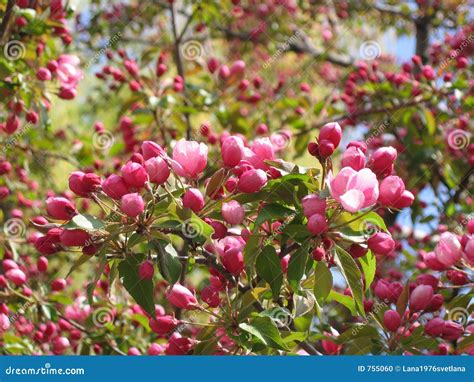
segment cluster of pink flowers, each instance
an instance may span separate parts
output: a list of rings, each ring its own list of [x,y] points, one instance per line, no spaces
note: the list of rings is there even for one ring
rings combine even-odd
[[[49,81],[54,78],[58,80],[60,84],[58,95],[60,98],[68,100],[76,98],[77,92],[77,87],[83,75],[81,70],[79,68],[80,61],[78,57],[73,55],[62,55],[56,60],[52,60],[47,63],[46,67],[39,68],[36,73],[36,78],[41,81]]]

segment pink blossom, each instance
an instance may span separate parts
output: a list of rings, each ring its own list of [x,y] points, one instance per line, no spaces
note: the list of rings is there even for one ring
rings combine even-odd
[[[55,73],[61,83],[62,86],[68,88],[76,88],[83,75],[82,71],[78,68],[80,63],[79,57],[72,55],[61,55],[57,61],[58,67]]]
[[[378,183],[376,176],[371,170],[366,168],[359,171],[356,171],[349,167],[345,167],[340,171],[336,177],[332,177],[332,173],[328,173],[328,183],[332,197],[342,205],[345,210],[354,213],[368,207],[373,206],[376,202],[379,194]]]
[[[199,143],[195,141],[189,141],[182,139],[178,141],[173,149],[172,160],[171,164],[174,171],[180,176],[191,178],[197,178],[204,170],[207,164],[208,148],[204,143]]]
[[[458,239],[455,235],[449,232],[444,232],[441,237],[434,251],[437,259],[440,263],[447,267],[454,265],[461,257],[461,244]]]

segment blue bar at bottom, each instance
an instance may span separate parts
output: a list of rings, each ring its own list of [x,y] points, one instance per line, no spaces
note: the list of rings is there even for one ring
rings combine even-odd
[[[104,356],[33,356],[26,357],[8,356],[0,356],[0,382],[15,381],[111,381],[118,382],[149,378],[153,380],[164,380],[194,382],[203,381],[207,382],[260,381],[294,381],[296,377],[308,380],[319,380],[326,377],[333,381],[408,381],[439,381],[474,382],[474,358],[469,356],[335,356],[314,357],[279,356],[233,357],[207,356],[177,357],[170,356],[162,357],[142,356],[138,357]]]

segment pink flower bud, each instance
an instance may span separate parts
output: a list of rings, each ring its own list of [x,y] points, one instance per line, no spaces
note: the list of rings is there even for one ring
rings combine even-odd
[[[438,317],[433,319],[432,319],[426,323],[425,328],[425,333],[429,336],[435,337],[439,337],[443,332],[445,325],[445,324],[444,320]]]
[[[167,297],[170,303],[175,306],[182,309],[195,309],[198,304],[196,299],[194,295],[190,290],[178,283],[177,283],[167,292]]]
[[[88,173],[86,174],[80,171],[76,171],[70,174],[69,181],[69,188],[75,193],[80,196],[85,196],[92,192],[96,191],[100,185],[101,181],[100,177],[96,174],[92,173]]]
[[[302,200],[302,204],[304,215],[309,218],[313,215],[317,214],[321,215],[325,215],[326,211],[326,205],[327,207],[326,199],[320,197],[316,194],[306,195]]]
[[[121,206],[120,204],[121,211],[125,213],[128,217],[134,218],[141,214],[144,210],[145,206],[144,202],[141,196],[137,193],[131,193],[122,196],[121,201]]]
[[[379,198],[378,200],[383,206],[392,207],[397,203],[402,196],[405,190],[405,185],[403,181],[400,177],[396,176],[388,176],[381,181],[379,185]]]
[[[408,207],[412,205],[414,201],[415,197],[414,196],[410,191],[406,190],[405,190],[400,197],[397,202],[394,203],[393,207],[400,209]]]
[[[246,65],[244,61],[242,60],[236,60],[232,65],[230,69],[230,74],[233,75],[239,75],[244,73]]]
[[[461,259],[461,251],[462,249],[461,244],[458,239],[455,235],[449,232],[444,232],[441,236],[439,241],[435,249],[436,259],[447,268],[453,265]]]
[[[225,166],[230,168],[235,167],[239,163],[243,156],[244,152],[244,144],[241,138],[237,136],[230,136],[223,140],[221,148],[221,153],[223,161]]]
[[[25,118],[27,122],[31,123],[32,124],[37,124],[39,120],[39,114],[32,110],[29,110],[26,114]]]
[[[444,303],[444,299],[443,295],[439,294],[434,294],[426,310],[430,312],[434,312],[438,310],[442,307]]]
[[[335,150],[335,146],[334,145],[331,141],[327,140],[320,140],[319,143],[318,147],[318,151],[319,155],[323,158],[327,158],[333,154]]]
[[[329,141],[333,144],[334,148],[334,149],[338,147],[342,138],[342,132],[341,128],[339,124],[332,122],[334,123],[329,123],[323,126],[320,131],[319,138],[319,142],[325,140]]]
[[[472,265],[474,265],[474,237],[472,237],[472,238],[468,240],[464,247],[463,254],[466,261]]]
[[[450,321],[446,321],[442,331],[442,338],[446,340],[453,341],[458,339],[463,335],[464,331],[464,329],[462,325],[456,322]]]
[[[4,259],[2,262],[2,267],[4,272],[5,272],[11,269],[17,269],[19,268],[17,263],[13,260],[9,259]]]
[[[267,178],[266,174],[263,170],[259,169],[254,169],[247,171],[242,174],[239,179],[239,184],[238,186],[240,191],[244,193],[252,193],[260,191],[264,187],[267,182]]]
[[[380,279],[377,283],[374,288],[374,292],[377,297],[382,300],[389,300],[391,295],[390,285],[386,280]]]
[[[178,141],[173,149],[173,154],[172,156],[173,160],[171,164],[173,169],[177,175],[193,179],[197,178],[204,170],[207,164],[208,148],[205,144],[194,141],[186,141],[184,138]]]
[[[4,333],[5,332],[9,329],[10,325],[10,320],[6,314],[2,313],[0,313],[0,334]]]
[[[410,301],[410,307],[412,311],[419,311],[423,310],[428,307],[433,296],[433,288],[429,285],[418,285],[411,293],[409,301]]]
[[[399,314],[397,311],[393,310],[387,310],[384,314],[383,321],[384,319],[384,325],[388,331],[395,332],[399,328],[401,323],[401,319]]]
[[[46,200],[46,209],[48,213],[52,218],[60,220],[68,220],[78,213],[73,202],[63,197],[51,197]]]
[[[140,279],[149,280],[147,279],[152,279],[154,274],[154,268],[152,262],[148,261],[144,261],[139,267],[138,272]]]
[[[143,166],[138,163],[134,162],[129,162],[123,166],[121,170],[122,176],[125,182],[128,186],[138,188],[142,188],[148,180],[148,176],[147,172]]]
[[[211,285],[202,289],[201,293],[201,297],[204,302],[208,304],[211,308],[215,308],[219,306],[221,301],[219,295],[219,291],[216,289]]]
[[[368,165],[372,170],[375,173],[380,176],[384,176],[389,175],[392,171],[394,162],[397,157],[397,150],[390,146],[388,147],[383,147],[376,150],[371,156],[369,160]]]
[[[204,207],[205,203],[204,198],[202,194],[198,189],[194,188],[187,189],[183,197],[183,206],[187,208],[190,208],[193,212],[197,213],[198,212]]]
[[[395,246],[395,242],[390,235],[384,232],[377,232],[368,239],[367,244],[370,250],[374,253],[380,255],[386,255],[390,253],[394,250]]]
[[[145,160],[152,158],[158,157],[162,157],[166,156],[166,153],[163,148],[154,142],[150,141],[144,141],[141,146],[143,156]]]
[[[223,217],[226,222],[232,225],[236,225],[241,224],[245,216],[245,211],[241,204],[234,200],[229,201],[231,202],[223,203],[221,211]]]
[[[18,269],[10,269],[5,273],[5,277],[10,281],[14,283],[16,286],[20,286],[26,283],[26,276],[24,272],[22,270]]]
[[[359,148],[354,146],[350,146],[344,153],[341,160],[341,167],[350,167],[357,171],[362,170],[365,166],[365,154]]]
[[[174,332],[170,337],[166,351],[166,355],[186,355],[191,351],[194,344],[194,341],[188,338],[183,337],[178,333]]]
[[[121,176],[113,174],[106,179],[102,182],[102,191],[110,197],[117,200],[126,194],[130,192],[129,188]]]
[[[60,237],[61,243],[66,246],[84,246],[90,238],[90,234],[85,231],[80,229],[64,229],[61,234]]]
[[[54,291],[61,291],[65,289],[67,285],[67,283],[65,279],[59,278],[54,280],[53,280],[51,284],[51,290]]]
[[[59,355],[64,353],[70,346],[70,344],[69,340],[65,337],[56,337],[52,342],[52,350],[55,355]]]
[[[147,351],[147,354],[150,356],[154,356],[163,354],[164,350],[165,352],[165,347],[162,345],[156,343],[152,343],[149,347]]]
[[[61,87],[59,91],[58,95],[61,99],[70,100],[75,98],[77,94],[77,93],[76,89],[67,87]]]
[[[149,177],[150,182],[154,183],[159,185],[164,184],[170,175],[170,170],[167,162],[163,158],[159,157],[153,157],[145,161],[144,165]]]
[[[170,332],[175,329],[175,327],[180,323],[177,319],[173,317],[168,315],[163,315],[165,316],[160,316],[156,318],[149,319],[149,324],[152,331],[160,336],[165,336]]]
[[[52,76],[50,71],[46,68],[43,67],[39,69],[38,70],[36,73],[36,76],[38,80],[43,81],[47,81],[51,80]]]
[[[43,273],[47,271],[48,267],[48,263],[49,263],[47,258],[43,256],[40,256],[38,259],[37,264],[37,268],[39,272]]]
[[[315,214],[308,219],[308,223],[307,223],[309,231],[314,235],[319,235],[327,231],[328,227],[328,225],[325,216],[319,214]]]
[[[228,66],[227,65],[223,65],[219,68],[218,75],[221,79],[226,80],[230,75],[230,70]]]

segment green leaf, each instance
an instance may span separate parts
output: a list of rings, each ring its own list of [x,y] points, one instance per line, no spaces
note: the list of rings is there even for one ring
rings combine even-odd
[[[152,279],[141,279],[138,273],[139,265],[147,258],[142,254],[137,254],[128,257],[120,263],[118,267],[121,280],[125,288],[138,304],[148,313],[153,317],[155,316],[155,308],[153,294],[154,287]]]
[[[432,113],[429,109],[425,107],[421,107],[423,114],[425,124],[427,129],[430,136],[434,135],[436,131],[436,120]]]
[[[299,283],[302,278],[304,274],[309,255],[309,250],[308,252],[307,246],[301,246],[291,257],[289,262],[287,276],[289,282],[291,286],[295,291],[299,289]]]
[[[361,274],[359,269],[356,263],[350,254],[346,252],[342,247],[336,246],[336,252],[335,261],[338,266],[348,285],[351,291],[357,308],[360,313],[365,317],[365,312],[363,304],[363,291],[361,279]]]
[[[171,244],[157,240],[152,240],[149,244],[149,248],[156,252],[158,261],[158,266],[161,274],[170,284],[174,284],[178,281],[181,274],[182,269],[182,265],[177,256],[176,250],[174,248]]]
[[[91,215],[87,214],[78,214],[73,217],[63,228],[68,229],[75,229],[79,228],[88,231],[94,231],[99,230],[105,227],[104,222],[97,218]]]
[[[336,292],[332,289],[329,294],[328,299],[333,300],[343,305],[348,309],[350,310],[351,314],[355,316],[356,314],[356,308],[354,300],[352,297]]]
[[[376,258],[370,250],[366,253],[366,255],[360,258],[359,259],[362,269],[365,281],[365,291],[369,290],[370,287],[374,279],[376,270]]]
[[[244,248],[244,262],[247,268],[250,272],[251,274],[251,270],[254,264],[256,257],[260,251],[259,252],[260,239],[261,239],[259,235],[251,235],[247,241],[247,242]]]
[[[314,278],[314,282],[313,291],[316,298],[319,304],[323,304],[326,299],[331,291],[333,283],[333,277],[331,272],[325,263],[321,261],[316,263]]]
[[[281,287],[283,284],[283,274],[280,261],[275,249],[271,246],[267,245],[263,249],[261,253],[257,256],[256,263],[256,268],[257,274],[269,284],[272,290],[273,296],[276,300],[279,296]]]
[[[388,232],[386,225],[382,217],[375,212],[371,211],[367,213],[361,212],[355,214],[351,214],[346,212],[341,213],[334,224],[338,225],[347,224],[344,228],[346,236],[354,236],[362,234],[363,236],[367,236],[373,233],[372,225],[379,228],[386,232]],[[354,240],[355,242],[359,242],[359,240]]]
[[[93,303],[93,292],[96,286],[96,285],[103,273],[106,265],[107,263],[107,258],[105,252],[105,246],[99,253],[98,255],[100,259],[100,262],[99,267],[96,272],[94,280],[88,284],[86,288],[88,301],[91,306]]]
[[[276,349],[288,351],[289,349],[281,337],[278,329],[272,320],[268,317],[258,317],[251,320],[250,324],[244,323],[239,324],[239,327],[243,330],[251,334],[260,340],[265,345]]]
[[[260,211],[256,220],[255,219],[254,227],[253,231],[256,232],[263,223],[269,221],[277,220],[285,217],[289,215],[294,213],[294,211],[288,208],[278,204],[272,203],[273,204],[268,204],[263,207]]]

